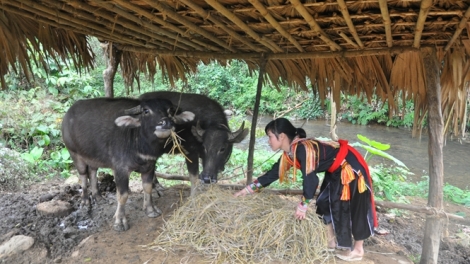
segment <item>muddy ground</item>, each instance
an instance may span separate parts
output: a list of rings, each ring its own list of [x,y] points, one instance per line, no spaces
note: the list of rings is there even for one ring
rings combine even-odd
[[[96,205],[90,210],[80,208],[80,185],[60,180],[52,180],[15,192],[0,192],[0,244],[19,234],[33,237],[36,241],[31,248],[23,253],[0,258],[0,263],[169,263],[208,263],[203,254],[189,250],[172,253],[150,250],[144,246],[151,244],[160,231],[165,219],[189,197],[189,186],[179,185],[163,190],[160,198],[154,192],[154,201],[163,212],[162,216],[155,218],[148,218],[141,209],[143,200],[142,189],[139,182],[131,182],[131,194],[126,207],[130,227],[129,231],[118,233],[112,229],[113,217],[116,208],[115,189],[111,179],[100,181],[100,186],[103,196],[107,198],[104,204]],[[418,261],[421,252],[421,244],[425,219],[423,214],[407,213],[398,216],[388,211],[379,208],[380,228],[390,233],[383,235],[377,235],[365,241],[366,255],[360,263],[410,263]],[[439,263],[470,263],[470,228],[451,221],[447,224],[448,236],[442,239],[439,256]],[[63,217],[42,217],[37,212],[36,207],[40,200],[57,199],[71,204],[74,209],[72,213]],[[461,212],[470,217],[470,209],[460,206],[446,204],[446,211],[450,213]],[[412,204],[425,205],[426,201],[414,199]],[[343,263],[333,257],[325,261],[329,263]]]

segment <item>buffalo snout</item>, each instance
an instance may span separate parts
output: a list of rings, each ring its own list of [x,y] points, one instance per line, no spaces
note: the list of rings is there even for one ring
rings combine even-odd
[[[202,174],[200,175],[201,183],[208,184],[216,184],[217,182],[217,176],[215,175],[216,176],[211,176],[207,174]]]

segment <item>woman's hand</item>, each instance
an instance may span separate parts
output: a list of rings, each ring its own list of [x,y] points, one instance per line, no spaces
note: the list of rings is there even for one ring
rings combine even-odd
[[[243,188],[243,189],[239,191],[234,194],[234,197],[243,196],[247,195],[248,194],[246,188]]]
[[[306,206],[301,203],[300,202],[296,209],[295,214],[295,218],[299,220],[302,220],[306,218],[306,214],[308,207]]]
[[[233,197],[244,196],[254,193],[254,192],[249,184],[248,186],[247,186],[241,190],[235,193]]]

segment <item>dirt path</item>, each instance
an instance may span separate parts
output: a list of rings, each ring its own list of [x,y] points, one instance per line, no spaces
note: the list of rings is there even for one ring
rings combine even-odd
[[[0,258],[1,263],[168,263],[207,263],[207,258],[201,253],[193,252],[189,250],[172,253],[152,250],[146,248],[157,236],[165,220],[169,218],[174,210],[189,197],[189,186],[181,185],[166,189],[161,197],[154,198],[158,207],[163,211],[163,215],[157,218],[148,218],[141,209],[143,197],[139,182],[131,182],[132,193],[126,206],[130,229],[125,232],[117,233],[112,229],[113,217],[116,206],[112,183],[106,184],[101,183],[100,187],[108,201],[88,211],[79,208],[80,189],[78,185],[69,185],[61,181],[52,181],[35,186],[30,189],[12,193],[0,193],[0,244],[19,234],[33,237],[35,242],[32,248],[20,254]],[[398,216],[379,210],[380,228],[388,231],[388,235],[377,235],[365,241],[366,254],[362,261],[355,263],[411,263],[419,258],[421,251],[421,244],[424,222],[423,215],[409,214]],[[467,227],[451,222],[446,226],[449,234],[441,243],[439,263],[470,263],[470,231]],[[50,218],[39,216],[36,211],[36,206],[48,193],[52,197],[69,203],[75,208],[69,216]],[[470,209],[448,204],[445,211],[452,213],[463,212],[470,216]],[[332,256],[326,263],[344,263]],[[414,203],[424,205],[425,200],[413,200]],[[288,263],[280,261],[277,263]]]

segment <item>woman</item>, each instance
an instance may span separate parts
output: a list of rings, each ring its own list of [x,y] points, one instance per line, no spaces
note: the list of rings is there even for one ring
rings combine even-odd
[[[344,255],[335,255],[340,259],[348,261],[360,261],[364,255],[363,240],[373,235],[374,229],[377,225],[377,221],[370,177],[367,164],[358,151],[348,145],[347,141],[341,140],[337,142],[323,142],[310,138],[306,138],[306,132],[301,128],[295,128],[286,118],[279,118],[267,124],[265,131],[269,138],[268,143],[274,151],[281,149],[285,152],[276,164],[266,173],[258,178],[254,182],[235,194],[235,196],[242,196],[256,192],[277,180],[283,181],[288,170],[293,166],[295,179],[296,169],[301,169],[303,181],[303,196],[295,211],[295,218],[301,220],[305,219],[308,207],[313,198],[319,183],[318,172],[325,172],[325,176],[316,201],[316,213],[320,215],[327,226],[328,246],[332,252],[336,247],[351,249]],[[355,241],[353,246],[352,235]]]

